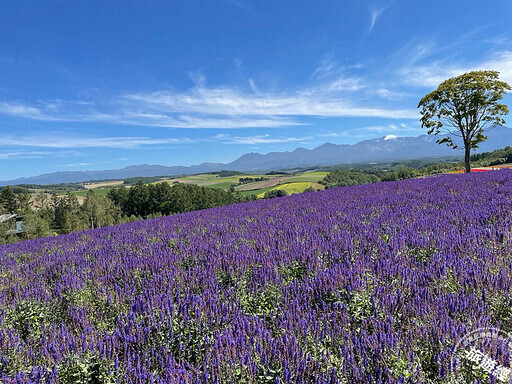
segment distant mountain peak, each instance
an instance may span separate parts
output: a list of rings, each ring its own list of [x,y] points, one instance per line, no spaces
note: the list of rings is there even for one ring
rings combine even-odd
[[[33,184],[51,184],[81,182],[92,180],[113,179],[122,179],[139,176],[143,177],[154,176],[170,176],[186,174],[194,174],[224,170],[231,170],[251,172],[257,172],[269,170],[318,166],[329,166],[342,164],[363,163],[449,156],[463,156],[462,150],[454,150],[444,145],[438,145],[435,138],[430,135],[422,135],[414,137],[401,137],[391,134],[377,138],[362,141],[352,145],[325,143],[313,149],[297,148],[293,151],[277,152],[271,152],[263,154],[253,152],[247,153],[230,163],[204,163],[192,166],[168,166],[144,164],[128,166],[122,169],[97,171],[60,171],[52,173],[0,182],[0,185]],[[482,143],[477,152],[491,151],[512,144],[512,129],[505,127],[494,127],[489,133],[489,139]]]

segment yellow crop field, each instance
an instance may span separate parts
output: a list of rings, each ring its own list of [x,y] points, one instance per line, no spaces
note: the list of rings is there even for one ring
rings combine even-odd
[[[291,182],[293,183],[288,183],[277,186],[276,187],[271,189],[272,190],[283,190],[290,194],[302,193],[304,190],[312,186],[316,189],[323,189],[323,186],[317,183],[307,182]],[[261,193],[256,196],[259,198],[263,198],[265,193],[266,192]]]

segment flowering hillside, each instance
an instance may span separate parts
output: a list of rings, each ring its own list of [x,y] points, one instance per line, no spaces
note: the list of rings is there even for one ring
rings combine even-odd
[[[511,316],[512,278],[512,171],[501,171],[355,186],[229,206],[0,247],[0,375],[5,383],[329,383],[441,382],[449,372],[451,354],[456,343],[471,330],[495,325],[506,331],[512,330]],[[502,350],[502,365],[511,356]]]

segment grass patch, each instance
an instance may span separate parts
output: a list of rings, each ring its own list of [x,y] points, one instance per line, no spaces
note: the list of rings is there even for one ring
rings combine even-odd
[[[302,193],[304,190],[312,186],[312,184],[315,189],[319,189],[319,185],[316,183],[308,182],[294,182],[290,183],[282,184],[272,188],[267,189],[270,190],[282,190],[286,191],[289,195],[292,194]],[[266,191],[257,194],[258,199],[259,198],[263,198]]]
[[[93,191],[98,195],[103,196],[107,196],[109,192],[112,188],[100,188],[96,189],[90,189]],[[71,192],[76,196],[80,196],[84,197],[86,196],[88,191],[87,190],[83,190],[81,191]]]
[[[324,178],[329,172],[323,172],[317,171],[319,172],[308,172],[301,174],[293,176],[292,176],[285,181],[287,182],[310,182],[314,183],[318,182]]]

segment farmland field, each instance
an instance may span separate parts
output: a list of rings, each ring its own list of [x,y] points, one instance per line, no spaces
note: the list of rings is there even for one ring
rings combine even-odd
[[[232,186],[236,186],[235,191],[240,192],[241,196],[256,195],[261,199],[266,191],[273,189],[278,185],[277,189],[285,189],[289,194],[298,193],[313,185],[317,190],[323,187],[317,183],[329,173],[327,172],[305,172],[287,176],[278,175],[244,174],[224,177],[220,177],[216,174],[203,174],[186,176],[175,178],[169,178],[154,182],[152,183],[167,182],[172,185],[174,182],[196,184],[196,185],[227,190]],[[106,196],[111,189],[123,185],[123,181],[110,181],[94,183],[86,183],[82,185],[87,189],[92,189],[96,193],[102,196]],[[239,179],[246,177],[256,178],[263,177],[270,179],[265,181],[261,181],[238,185]],[[72,192],[82,202],[88,191],[86,190]],[[282,185],[294,182],[294,186],[283,187]],[[305,186],[299,191],[299,183],[303,183],[300,187]],[[129,189],[132,185],[124,185]]]
[[[289,182],[291,183],[282,184],[268,190],[283,190],[287,192],[289,194],[294,194],[301,193],[306,189],[312,186],[316,189],[321,189],[324,187],[323,186],[317,183],[305,182]],[[258,199],[263,197],[265,193],[264,192],[257,195]]]
[[[433,178],[347,187],[223,207],[10,245],[0,246],[0,374],[4,383],[425,383],[446,383],[455,344],[471,330],[492,326],[511,332],[512,260],[512,170],[463,175],[445,175]],[[508,346],[498,345],[492,358],[504,366],[511,365]],[[461,375],[487,382],[485,371],[462,367]]]
[[[97,194],[103,196],[107,196],[109,191],[113,188],[99,188],[97,189],[91,189]],[[86,196],[88,191],[86,190],[84,191],[79,191],[73,192],[74,195],[84,197]]]

